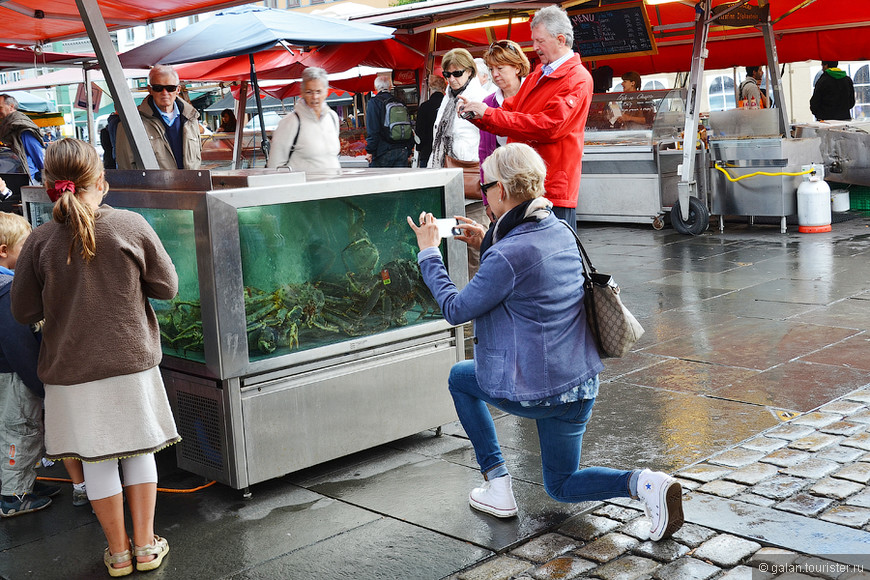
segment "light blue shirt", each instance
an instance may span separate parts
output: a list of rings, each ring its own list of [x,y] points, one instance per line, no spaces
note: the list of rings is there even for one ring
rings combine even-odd
[[[161,116],[168,126],[171,126],[176,118],[180,113],[177,101],[173,101],[173,109],[171,112],[167,113],[163,111],[157,107],[155,107]]]

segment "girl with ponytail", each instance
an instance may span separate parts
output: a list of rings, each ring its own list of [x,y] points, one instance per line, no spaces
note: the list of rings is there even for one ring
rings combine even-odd
[[[158,324],[148,298],[168,300],[177,294],[178,278],[172,263],[155,232],[141,215],[101,204],[109,189],[99,157],[92,145],[72,138],[51,143],[46,151],[43,179],[53,204],[53,221],[36,228],[22,247],[11,292],[13,316],[24,325],[45,319],[37,371],[45,386],[45,456],[51,459],[77,458],[83,462],[87,495],[109,543],[102,559],[111,577],[158,568],[169,549],[167,541],[154,534],[157,474],[154,452],[180,441],[158,367],[162,357]],[[125,494],[132,518],[132,535],[128,534],[124,516]],[[123,489],[118,471],[118,462],[125,473]]]

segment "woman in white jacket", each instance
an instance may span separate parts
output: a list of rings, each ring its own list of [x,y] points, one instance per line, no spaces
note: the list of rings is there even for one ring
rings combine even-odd
[[[326,70],[310,66],[303,71],[301,86],[302,101],[297,101],[294,111],[283,118],[273,133],[272,148],[267,168],[288,167],[295,171],[308,171],[338,169],[340,165],[338,157],[340,150],[338,115],[325,104],[328,93],[328,82]]]
[[[465,215],[487,227],[489,223],[481,198],[479,155],[478,151],[480,136],[479,129],[468,121],[460,117],[461,111],[458,110],[458,96],[461,95],[468,100],[481,100],[488,95],[481,86],[477,76],[477,70],[473,57],[467,50],[459,48],[450,51],[443,56],[441,65],[443,73],[448,83],[448,89],[437,114],[435,124],[432,152],[428,167],[433,168],[451,167],[463,169],[464,189],[466,201]],[[479,253],[469,245],[468,257],[469,261],[469,278],[476,272],[479,264]]]

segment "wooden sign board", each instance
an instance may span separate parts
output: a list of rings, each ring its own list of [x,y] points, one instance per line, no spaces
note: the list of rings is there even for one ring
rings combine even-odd
[[[600,60],[610,58],[656,54],[657,49],[645,7],[642,2],[613,8],[604,7],[588,10],[568,11],[574,34],[573,49],[585,60]]]
[[[770,8],[769,5],[759,6],[745,4],[736,8],[721,16],[716,17],[716,15],[734,6],[737,3],[730,3],[713,7],[714,22],[719,25],[733,27],[737,27],[754,26],[768,21]]]

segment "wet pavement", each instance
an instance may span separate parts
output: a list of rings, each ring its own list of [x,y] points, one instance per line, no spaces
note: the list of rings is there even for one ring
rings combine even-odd
[[[624,359],[608,361],[593,419],[584,440],[583,463],[624,468],[649,467],[674,473],[683,483],[687,524],[670,540],[652,544],[640,503],[628,500],[559,505],[542,490],[537,434],[533,423],[502,415],[495,419],[520,506],[519,517],[501,521],[469,509],[467,491],[480,483],[473,452],[458,422],[445,425],[439,438],[434,430],[252,487],[253,498],[245,501],[240,492],[217,484],[192,493],[160,493],[156,532],[168,538],[172,550],[161,569],[147,574],[154,579],[418,579],[483,580],[581,578],[626,579],[853,578],[856,563],[870,569],[870,344],[870,218],[863,215],[834,226],[829,234],[780,234],[778,225],[727,223],[724,234],[712,230],[696,238],[634,225],[581,224],[581,237],[599,270],[613,273],[623,289],[623,299],[648,331]],[[104,538],[89,508],[73,508],[68,484],[47,510],[0,521],[0,578],[84,579],[109,577],[101,561]],[[175,467],[171,450],[158,456],[162,488],[191,489],[204,481]],[[65,477],[61,467],[42,469],[42,476]]]

